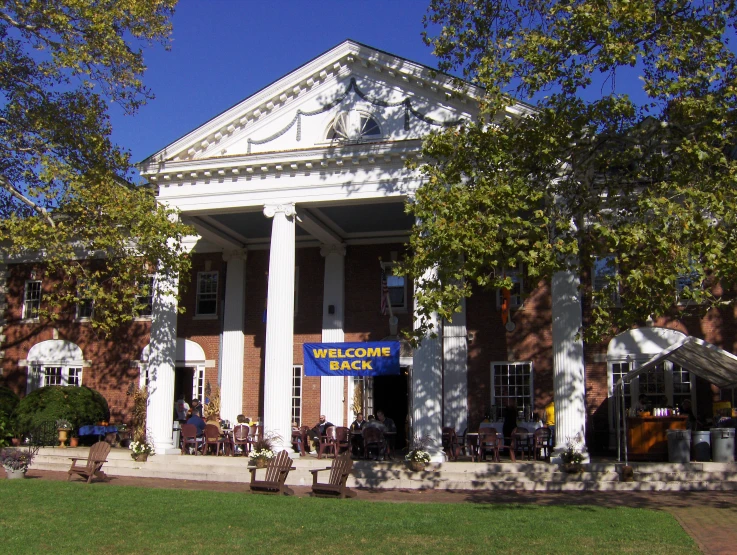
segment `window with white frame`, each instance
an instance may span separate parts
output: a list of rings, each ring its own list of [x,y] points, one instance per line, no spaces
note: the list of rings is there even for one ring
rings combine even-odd
[[[610,397],[614,397],[616,399],[615,395],[616,391],[615,390],[617,382],[631,371],[631,364],[628,362],[618,362],[616,363],[611,363],[609,368],[610,374]],[[625,410],[629,409],[632,405],[631,392],[631,384],[628,380],[623,382],[625,405]]]
[[[669,406],[673,407],[680,406],[683,400],[687,398],[694,402],[691,372],[669,361],[665,361],[642,373],[629,382],[625,382],[625,407],[628,409],[638,401],[640,395],[646,395],[650,404],[655,407]],[[608,366],[609,378],[611,385],[610,396],[614,396],[614,386],[619,378],[647,362],[647,358],[639,358],[629,362],[609,362]]]
[[[330,141],[341,142],[357,141],[375,139],[381,138],[382,134],[378,123],[374,117],[365,112],[351,110],[351,111],[339,113],[331,123],[326,134],[326,139]]]
[[[387,313],[387,299],[390,304],[392,311],[403,312],[408,309],[407,288],[407,281],[405,277],[393,274],[393,268],[392,264],[383,263],[382,266],[381,283],[380,292],[381,297],[380,301],[382,313]]]
[[[138,283],[139,294],[136,297],[136,316],[144,318],[150,317],[152,316],[154,281],[154,276],[148,276],[139,282]]]
[[[88,286],[83,282],[78,285],[77,291],[78,301],[76,305],[76,320],[88,320],[92,318],[93,314],[93,300],[88,294]]]
[[[197,272],[197,282],[196,315],[202,316],[207,315],[217,315],[217,301],[219,273],[216,271]]]
[[[612,299],[619,304],[619,297],[618,282],[615,280],[618,273],[614,257],[612,256],[600,257],[595,258],[592,270],[592,291],[597,292],[611,290]]]
[[[74,386],[78,387],[82,385],[82,367],[61,365],[34,365],[31,370],[36,376],[35,385],[42,386]]]
[[[512,287],[510,290],[510,304],[509,308],[518,308],[522,306],[523,302],[523,278],[521,266],[511,270],[505,270],[505,276],[511,278],[512,282]],[[497,289],[497,308],[501,309],[502,307],[503,296],[502,289]]]
[[[41,288],[42,282],[39,280],[29,280],[25,282],[22,316],[23,319],[38,319],[41,302]]]
[[[292,392],[291,415],[292,422],[296,422],[298,426],[303,425],[302,418],[302,365],[293,365]]]
[[[518,410],[523,410],[528,407],[534,407],[533,369],[531,362],[491,362],[491,405],[503,407],[508,406],[516,406]]]

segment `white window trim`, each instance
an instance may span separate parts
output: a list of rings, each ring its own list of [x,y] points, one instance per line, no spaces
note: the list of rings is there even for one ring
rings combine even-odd
[[[154,297],[156,289],[155,275],[150,274],[146,276],[151,282],[151,289],[150,293],[151,303],[151,314],[143,315],[139,314],[135,311],[134,317],[134,321],[151,321],[153,316],[154,301]],[[138,299],[145,296],[136,294],[136,304],[138,304]]]
[[[83,294],[82,288],[78,286],[78,296],[80,301],[89,300],[91,305],[91,312],[89,316],[80,316],[80,308],[83,304],[80,302],[75,303],[75,320],[79,322],[87,322],[93,319],[94,313],[94,303],[92,298],[85,298],[81,297],[82,292]]]
[[[404,314],[408,313],[410,300],[408,298],[408,280],[406,276],[403,276],[404,283],[403,288],[403,297],[404,301],[402,305],[391,305],[391,309],[394,314]],[[395,262],[383,262],[382,260],[381,265],[383,272],[385,272],[387,278],[392,275],[393,269],[396,264]],[[379,296],[384,295],[381,280],[379,283]],[[381,303],[381,296],[379,299],[379,307]],[[389,297],[389,302],[391,302],[391,294]]]
[[[495,366],[498,365],[508,366],[515,365],[529,365],[530,371],[529,396],[529,404],[522,407],[517,407],[519,411],[528,406],[530,411],[533,411],[535,406],[534,401],[535,392],[534,381],[534,366],[532,361],[492,361],[490,364],[490,375],[491,381],[490,394],[491,406],[497,406],[495,383]]]
[[[33,362],[28,365],[27,393],[46,386],[46,380],[49,369],[61,368],[61,383],[57,384],[50,384],[53,386],[73,386],[80,387],[83,385],[84,373],[84,362],[62,362],[47,361],[43,362]],[[69,384],[69,378],[70,370],[76,370],[78,384]]]
[[[197,274],[197,286],[195,306],[195,317],[199,317],[199,319],[213,319],[217,318],[219,306],[218,298],[219,288],[219,280],[220,276],[218,271],[199,271]],[[207,313],[200,312],[200,302],[202,295],[214,295],[215,307],[214,312],[205,312]],[[215,275],[215,291],[204,293],[201,290],[201,277],[206,274]]]
[[[295,399],[297,402],[300,416],[296,420],[299,426],[305,425],[304,420],[303,402],[304,380],[303,365],[293,365],[292,379],[292,383],[291,387],[292,389],[290,411],[292,421],[295,421]],[[299,369],[299,395],[297,398],[294,394],[295,380],[296,378],[295,371]]]
[[[23,296],[22,315],[22,320],[26,322],[38,322],[40,319],[38,311],[40,311],[43,294],[42,287],[43,287],[42,280],[33,279],[25,280]],[[28,301],[29,284],[39,284],[39,292],[38,300],[33,302],[37,302],[37,315],[33,316],[28,316],[28,303],[32,301]]]
[[[344,144],[367,143],[383,140],[385,137],[382,124],[379,117],[371,112],[363,109],[353,109],[347,111],[341,110],[332,117],[329,122],[324,135],[324,142],[328,144]],[[376,124],[379,130],[379,134],[375,135],[362,135],[360,123],[361,117],[365,117],[373,120]],[[347,128],[345,131],[347,138],[331,138],[335,123],[341,118]]]
[[[516,269],[508,269],[505,274],[508,278],[509,276],[515,284],[519,283],[519,294],[512,294],[510,297],[510,310],[516,310],[524,308],[524,291],[523,266],[519,265]],[[502,305],[502,289],[500,288],[496,290],[496,297],[497,309],[501,311]]]
[[[591,268],[591,285],[592,291],[597,292],[603,290],[603,287],[597,286],[597,276],[601,274],[597,270],[596,262],[600,259],[609,259],[614,257],[596,257],[595,263]],[[613,291],[612,295],[616,306],[618,306],[621,304],[621,300],[619,288],[619,268],[615,264],[614,270],[614,274],[617,279],[617,290]]]

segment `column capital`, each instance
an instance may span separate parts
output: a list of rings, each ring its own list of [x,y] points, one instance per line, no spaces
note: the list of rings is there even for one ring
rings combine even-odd
[[[326,257],[331,254],[337,254],[344,257],[346,254],[346,248],[345,244],[325,244],[321,245],[320,250],[321,256]]]
[[[222,257],[225,262],[228,262],[232,260],[242,260],[245,262],[247,259],[248,250],[244,248],[245,249],[240,249],[230,250],[224,251]]]
[[[263,212],[266,217],[271,218],[275,216],[275,214],[282,212],[286,217],[290,217],[296,215],[296,207],[294,203],[286,203],[282,204],[265,204],[264,207]]]

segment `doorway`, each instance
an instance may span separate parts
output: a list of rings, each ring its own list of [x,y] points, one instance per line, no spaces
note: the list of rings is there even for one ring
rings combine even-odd
[[[402,366],[400,375],[388,376],[377,376],[373,378],[373,400],[374,414],[381,409],[386,416],[394,421],[397,428],[397,434],[395,442],[395,449],[398,453],[407,446],[408,426],[408,409],[409,405],[408,390],[408,381],[409,367]]]
[[[202,397],[200,383],[202,381],[201,377],[204,373],[199,368],[187,366],[188,367],[175,367],[174,395],[176,400],[182,392],[184,393],[186,402],[191,405],[192,399],[196,398],[202,401]]]

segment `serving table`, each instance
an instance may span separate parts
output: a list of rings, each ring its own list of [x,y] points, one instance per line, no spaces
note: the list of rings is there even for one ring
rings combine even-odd
[[[647,416],[627,417],[627,451],[629,459],[636,460],[663,461],[668,460],[668,451],[667,430],[685,430],[688,416],[683,415],[676,416]]]

